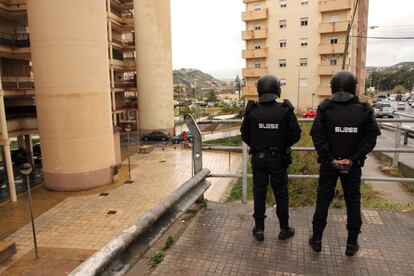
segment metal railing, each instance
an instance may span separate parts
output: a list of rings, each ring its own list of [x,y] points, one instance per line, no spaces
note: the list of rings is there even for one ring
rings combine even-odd
[[[9,46],[7,47],[16,48],[29,47],[30,45],[29,33],[12,33],[0,32],[0,45]]]
[[[28,76],[2,76],[1,78],[2,86],[4,90],[19,90],[34,89],[34,79]]]
[[[242,174],[219,174],[213,173],[208,177],[219,178],[242,178],[242,202],[247,203],[247,179],[253,176],[247,173],[248,151],[248,147],[244,142],[242,146],[220,146],[202,145],[202,149],[204,149],[234,151],[242,151]],[[394,153],[393,162],[394,167],[398,166],[400,153],[414,153],[414,148],[400,148],[401,131],[400,133],[401,123],[414,123],[414,118],[408,118],[377,119],[377,123],[395,123],[396,127],[395,144],[395,148],[375,148],[373,152]],[[414,182],[414,178],[381,177],[362,177],[362,180],[367,181],[396,182]],[[191,123],[202,125],[203,124],[229,124],[240,123],[243,121],[239,119],[233,119],[231,120],[205,120],[197,122],[192,122],[189,120],[185,120],[189,128]],[[318,179],[319,175],[289,175],[289,179]],[[312,152],[315,151],[315,147],[292,147],[292,151]],[[314,119],[304,118],[298,118],[298,122],[308,123],[312,123]],[[194,145],[198,142],[194,139]]]

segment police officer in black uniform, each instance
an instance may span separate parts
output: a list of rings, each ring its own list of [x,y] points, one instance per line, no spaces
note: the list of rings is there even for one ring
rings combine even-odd
[[[259,98],[259,102],[249,101],[247,105],[245,114],[241,129],[242,138],[245,143],[250,146],[251,159],[253,172],[254,213],[255,225],[253,229],[253,234],[259,242],[264,240],[264,225],[266,205],[266,195],[269,178],[276,201],[276,213],[279,219],[280,229],[279,239],[284,240],[293,236],[295,232],[294,228],[289,226],[288,191],[288,180],[287,169],[291,161],[290,151],[290,147],[300,139],[301,131],[294,113],[294,109],[290,102],[286,100],[282,103],[276,102],[276,99],[280,97],[281,93],[280,81],[276,77],[269,75],[265,75],[258,80],[257,87]]]
[[[321,103],[318,108],[317,116],[314,121],[311,131],[312,139],[318,154],[320,165],[320,174],[317,192],[317,201],[315,213],[313,219],[313,234],[308,242],[316,253],[321,251],[321,242],[327,219],[329,206],[334,196],[337,180],[340,178],[344,193],[347,211],[347,223],[348,237],[345,255],[352,256],[359,250],[358,237],[362,225],[361,214],[361,195],[360,191],[361,177],[361,168],[367,155],[376,145],[377,136],[381,134],[374,115],[373,109],[369,104],[360,102],[356,94],[357,78],[350,71],[339,71],[331,80],[332,96]]]

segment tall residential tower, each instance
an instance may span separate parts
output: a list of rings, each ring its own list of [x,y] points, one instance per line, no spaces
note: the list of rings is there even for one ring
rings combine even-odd
[[[246,5],[246,10],[242,15],[242,19],[246,24],[246,30],[242,33],[242,37],[246,42],[246,50],[243,50],[242,56],[246,61],[246,67],[242,70],[246,85],[242,91],[246,99],[256,99],[255,83],[259,77],[265,74],[273,74],[278,76],[281,81],[282,89],[282,97],[290,100],[297,109],[302,110],[315,106],[323,99],[331,94],[329,82],[333,74],[342,68],[347,29],[354,12],[356,0],[242,0]],[[352,26],[349,47],[345,65],[345,69],[350,70],[357,74],[359,82],[359,93],[363,92],[365,85],[366,38],[368,10],[368,0],[360,0]]]

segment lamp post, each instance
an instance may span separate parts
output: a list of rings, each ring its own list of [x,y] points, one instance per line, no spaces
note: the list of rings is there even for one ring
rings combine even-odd
[[[235,81],[235,83],[237,88],[239,99],[239,103],[241,100],[241,81],[239,77],[239,75],[237,75]]]
[[[29,207],[29,212],[31,220],[33,236],[35,253],[35,258],[38,259],[38,251],[35,226],[33,215],[32,204],[32,199],[31,192],[29,175],[32,171],[32,165],[29,163],[25,163],[21,165],[19,169],[21,174],[26,176],[27,189],[28,193]]]
[[[300,65],[297,65],[298,71],[298,82],[297,87],[298,85],[297,90],[297,103],[296,107],[298,114],[299,112],[299,107],[300,91],[300,76],[301,78],[300,73]]]
[[[314,99],[315,93],[312,93],[312,111],[314,107]]]
[[[133,181],[131,177],[131,171],[130,154],[130,135],[131,127],[132,126],[128,125],[124,129],[127,134],[127,145],[128,163],[128,180],[124,182],[126,183],[124,184],[129,184],[133,183]]]

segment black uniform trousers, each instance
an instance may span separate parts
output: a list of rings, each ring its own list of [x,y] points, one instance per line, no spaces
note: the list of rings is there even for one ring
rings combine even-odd
[[[288,175],[287,171],[288,163],[286,154],[277,154],[273,157],[269,154],[257,153],[253,153],[252,158],[253,182],[254,208],[254,212],[253,217],[257,220],[264,220],[266,217],[265,213],[266,209],[266,199],[267,189],[269,182],[269,178],[276,202],[276,213],[279,219],[280,227],[284,228],[288,226],[289,216],[288,183]]]
[[[340,178],[344,193],[344,195],[347,211],[347,228],[349,236],[358,237],[362,225],[361,212],[361,194],[360,190],[361,178],[361,167],[355,163],[348,174],[340,174],[338,170],[328,163],[322,161],[320,168],[320,172],[319,183],[317,191],[317,200],[315,213],[313,219],[313,230],[315,235],[319,236],[318,239],[322,238],[322,233],[326,226],[329,206],[335,195],[335,189],[338,178]]]

